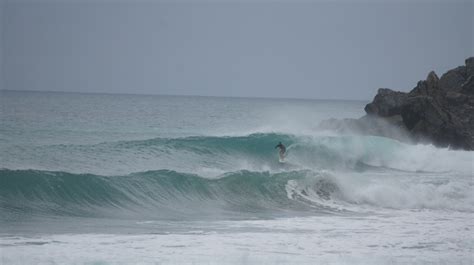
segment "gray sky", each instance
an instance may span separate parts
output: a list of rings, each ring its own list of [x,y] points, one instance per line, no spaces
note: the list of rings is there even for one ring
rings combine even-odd
[[[269,1],[249,2],[182,2],[178,3],[150,1],[40,1],[5,0],[0,15],[1,27],[0,54],[3,89],[154,94],[309,98],[332,99],[372,99],[378,87],[387,87],[404,91],[410,90],[433,69],[439,74],[464,63],[464,59],[474,54],[474,1],[390,1],[380,2],[350,1],[275,2]]]

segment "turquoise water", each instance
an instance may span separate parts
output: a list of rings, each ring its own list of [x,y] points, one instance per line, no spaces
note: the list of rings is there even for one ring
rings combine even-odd
[[[439,149],[429,145],[409,145],[387,138],[318,130],[319,121],[330,118],[356,118],[362,116],[365,102],[310,100],[88,94],[1,91],[0,140],[0,224],[1,258],[3,264],[43,264],[220,263],[225,256],[225,263],[249,264],[260,263],[314,263],[315,259],[329,263],[392,263],[406,263],[414,254],[418,263],[467,263],[471,261],[473,204],[473,152]],[[280,163],[275,145],[280,141],[287,146],[288,153],[284,163]]]

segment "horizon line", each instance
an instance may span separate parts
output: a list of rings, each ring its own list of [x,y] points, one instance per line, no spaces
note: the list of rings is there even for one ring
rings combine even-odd
[[[370,102],[370,99],[334,99],[327,98],[323,99],[317,98],[288,97],[277,97],[245,96],[227,96],[205,95],[197,95],[189,94],[185,95],[173,94],[154,94],[144,93],[142,94],[138,93],[116,92],[92,92],[66,91],[44,90],[20,90],[4,89],[0,89],[0,91],[11,92],[23,92],[46,93],[57,93],[80,94],[105,95],[118,95],[151,96],[159,96],[182,97],[197,97],[220,98],[224,98],[247,99],[269,99],[280,100],[284,99],[291,100],[303,100],[312,101],[310,100],[319,101],[360,101],[358,102],[365,101]]]

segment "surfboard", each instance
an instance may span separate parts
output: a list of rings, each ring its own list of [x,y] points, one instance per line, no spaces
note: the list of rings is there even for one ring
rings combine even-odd
[[[286,154],[282,155],[279,155],[279,161],[280,163],[284,163],[286,161],[284,161],[286,157]]]

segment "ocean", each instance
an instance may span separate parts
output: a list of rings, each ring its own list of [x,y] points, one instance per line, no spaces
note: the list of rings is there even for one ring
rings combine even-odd
[[[337,132],[319,129],[318,122],[331,118],[357,118],[363,116],[366,102],[355,101],[140,95],[0,91],[0,264],[9,264],[473,264],[474,229],[473,152],[437,148],[431,145],[413,145],[382,137]],[[275,147],[280,141],[288,148],[285,162],[280,162]]]

